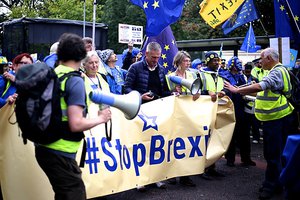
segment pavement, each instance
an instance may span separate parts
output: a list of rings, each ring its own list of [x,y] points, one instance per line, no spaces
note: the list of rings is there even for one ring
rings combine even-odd
[[[258,199],[259,193],[258,191],[264,178],[264,174],[266,166],[266,163],[263,157],[263,145],[261,140],[259,144],[252,144],[251,156],[252,160],[256,162],[256,166],[246,167],[242,166],[240,160],[240,156],[237,152],[236,158],[235,167],[227,167],[225,157],[216,162],[217,170],[223,173],[225,177],[212,180],[205,180],[199,175],[190,176],[193,181],[196,185],[196,187],[188,187],[179,184],[173,185],[166,183],[167,187],[166,189],[160,189],[153,185],[147,186],[147,190],[144,192],[140,192],[135,189],[130,190],[100,198],[94,198],[93,200],[146,200],[253,200]],[[271,199],[273,200],[283,200],[284,198],[283,194],[279,194]]]

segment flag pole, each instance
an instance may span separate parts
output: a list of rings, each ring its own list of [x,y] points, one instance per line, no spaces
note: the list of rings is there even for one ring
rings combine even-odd
[[[300,30],[298,25],[296,21],[295,22],[295,18],[289,3],[288,0],[286,0],[288,7],[289,10],[292,16],[293,20],[294,21],[298,31],[299,34],[300,32]]]

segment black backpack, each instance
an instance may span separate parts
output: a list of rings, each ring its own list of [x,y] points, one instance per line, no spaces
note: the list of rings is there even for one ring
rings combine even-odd
[[[42,144],[48,144],[56,141],[63,137],[64,133],[70,131],[67,122],[62,122],[62,112],[60,104],[60,98],[65,96],[65,94],[60,87],[60,83],[66,78],[73,76],[81,76],[80,72],[75,71],[65,74],[59,79],[53,68],[49,67],[44,63],[37,63],[35,64],[22,66],[18,71],[16,75],[16,82],[15,80],[18,96],[16,102],[16,119],[21,130],[24,144],[27,144],[27,139],[35,143]],[[81,138],[77,138],[75,141],[79,141],[84,137],[80,135]]]
[[[291,87],[292,85],[291,96],[286,98],[289,100],[288,101],[297,109],[299,110],[300,108],[300,81],[296,74],[295,74],[290,70],[289,70],[282,66],[283,67],[279,67],[282,68],[286,71],[287,71],[290,77]]]

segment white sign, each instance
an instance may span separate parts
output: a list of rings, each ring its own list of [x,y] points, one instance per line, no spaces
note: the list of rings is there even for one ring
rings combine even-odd
[[[143,38],[143,26],[139,26],[124,24],[119,24],[119,40],[118,38],[119,43],[126,43],[126,44],[131,41],[135,44],[142,44]]]
[[[289,37],[284,37],[282,38],[271,38],[270,41],[270,47],[276,49],[279,53],[281,63],[286,66],[290,65],[290,42]],[[278,41],[281,40],[281,42]]]

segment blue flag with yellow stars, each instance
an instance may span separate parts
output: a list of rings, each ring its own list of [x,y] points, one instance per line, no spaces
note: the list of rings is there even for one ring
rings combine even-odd
[[[238,27],[242,25],[255,20],[259,18],[258,17],[253,0],[246,0],[237,10],[222,26],[224,34],[227,34]]]
[[[289,0],[288,2],[285,0],[274,0],[275,22],[275,36],[278,37],[290,37],[290,40],[295,41],[291,43],[291,47],[293,47],[299,50],[300,40],[300,29],[299,31],[300,24],[299,20],[300,14],[300,1],[298,0]]]
[[[176,54],[178,51],[177,45],[173,34],[170,26],[168,26],[157,36],[147,37],[142,49],[143,55],[145,55],[146,48],[148,43],[151,42],[155,42],[159,43],[162,49],[162,52],[161,57],[159,60],[159,64],[161,64],[165,69],[166,74],[173,72],[175,69],[172,63],[173,63],[173,59]]]
[[[259,50],[260,48],[261,50],[261,46],[257,45],[256,44],[256,40],[253,29],[251,22],[249,28],[249,29],[246,35],[243,43],[240,49],[240,50],[244,51],[248,53],[253,53]]]
[[[149,36],[155,36],[159,35],[161,31],[169,25],[177,21],[181,15],[183,8],[185,0],[131,0],[132,3],[140,7],[144,10],[147,19],[146,30],[146,35]]]

